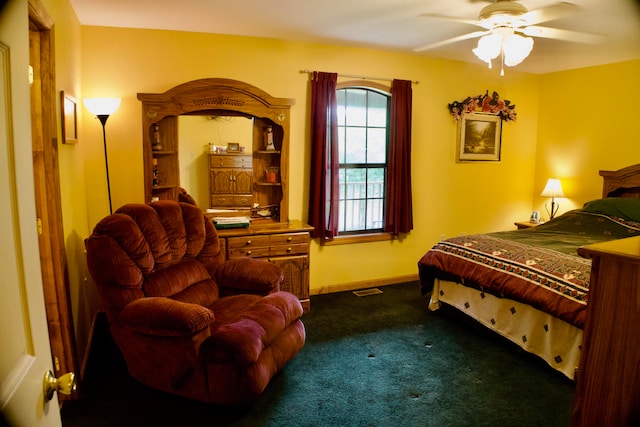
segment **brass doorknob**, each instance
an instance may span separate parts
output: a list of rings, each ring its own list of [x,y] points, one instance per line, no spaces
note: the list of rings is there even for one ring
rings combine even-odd
[[[75,374],[70,372],[56,379],[52,371],[50,369],[44,376],[43,388],[45,397],[47,401],[51,400],[55,391],[63,394],[68,395],[76,391],[77,385]]]

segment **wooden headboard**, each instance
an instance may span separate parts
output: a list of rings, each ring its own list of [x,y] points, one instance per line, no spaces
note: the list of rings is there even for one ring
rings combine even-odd
[[[610,171],[600,170],[599,173],[603,178],[603,198],[610,197],[623,197],[640,198],[640,164],[629,166],[616,171]]]

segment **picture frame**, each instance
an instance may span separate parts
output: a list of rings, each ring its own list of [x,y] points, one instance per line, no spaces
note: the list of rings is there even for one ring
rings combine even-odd
[[[236,142],[230,142],[228,143],[227,144],[227,152],[230,153],[238,153],[241,151],[240,148],[240,144]]]
[[[77,127],[77,99],[61,90],[60,95],[61,128],[62,143],[67,144],[75,144],[78,142]]]
[[[463,114],[459,123],[458,135],[457,162],[490,161],[500,161],[501,153],[501,128],[502,120],[498,115],[477,113]]]

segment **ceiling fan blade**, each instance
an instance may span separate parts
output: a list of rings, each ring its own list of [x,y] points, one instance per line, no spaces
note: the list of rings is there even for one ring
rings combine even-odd
[[[598,34],[579,32],[554,28],[535,26],[530,26],[516,30],[528,36],[562,40],[579,43],[592,44],[596,44],[601,43],[604,39],[604,37]]]
[[[413,49],[416,52],[421,52],[457,42],[489,34],[491,31],[478,31],[474,32],[455,37],[444,40],[434,43]]]
[[[577,12],[581,8],[574,4],[566,2],[561,2],[556,4],[530,11],[520,16],[528,25],[533,25],[540,23],[558,19],[568,16]]]
[[[470,19],[450,16],[446,15],[436,14],[425,13],[418,16],[420,17],[433,18],[438,19],[442,19],[450,21],[468,24],[472,25],[481,26],[482,28],[482,24],[476,19]]]

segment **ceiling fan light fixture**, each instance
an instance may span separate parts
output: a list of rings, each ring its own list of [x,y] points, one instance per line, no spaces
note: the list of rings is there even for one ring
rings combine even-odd
[[[514,34],[504,39],[502,46],[504,54],[504,63],[508,66],[514,66],[519,64],[531,53],[534,42],[532,38],[528,37],[524,37],[517,34]]]
[[[492,33],[492,34],[481,37],[478,41],[478,46],[474,49],[472,51],[478,58],[487,63],[491,69],[491,61],[497,57],[501,53],[502,40],[502,36],[496,33]]]
[[[485,62],[492,68],[492,60],[502,53],[503,57],[503,63],[508,66],[515,66],[522,62],[530,53],[533,47],[533,39],[529,37],[524,37],[514,33],[514,29],[509,27],[498,27],[489,35],[484,36],[479,39],[477,48],[471,51],[480,59]]]

